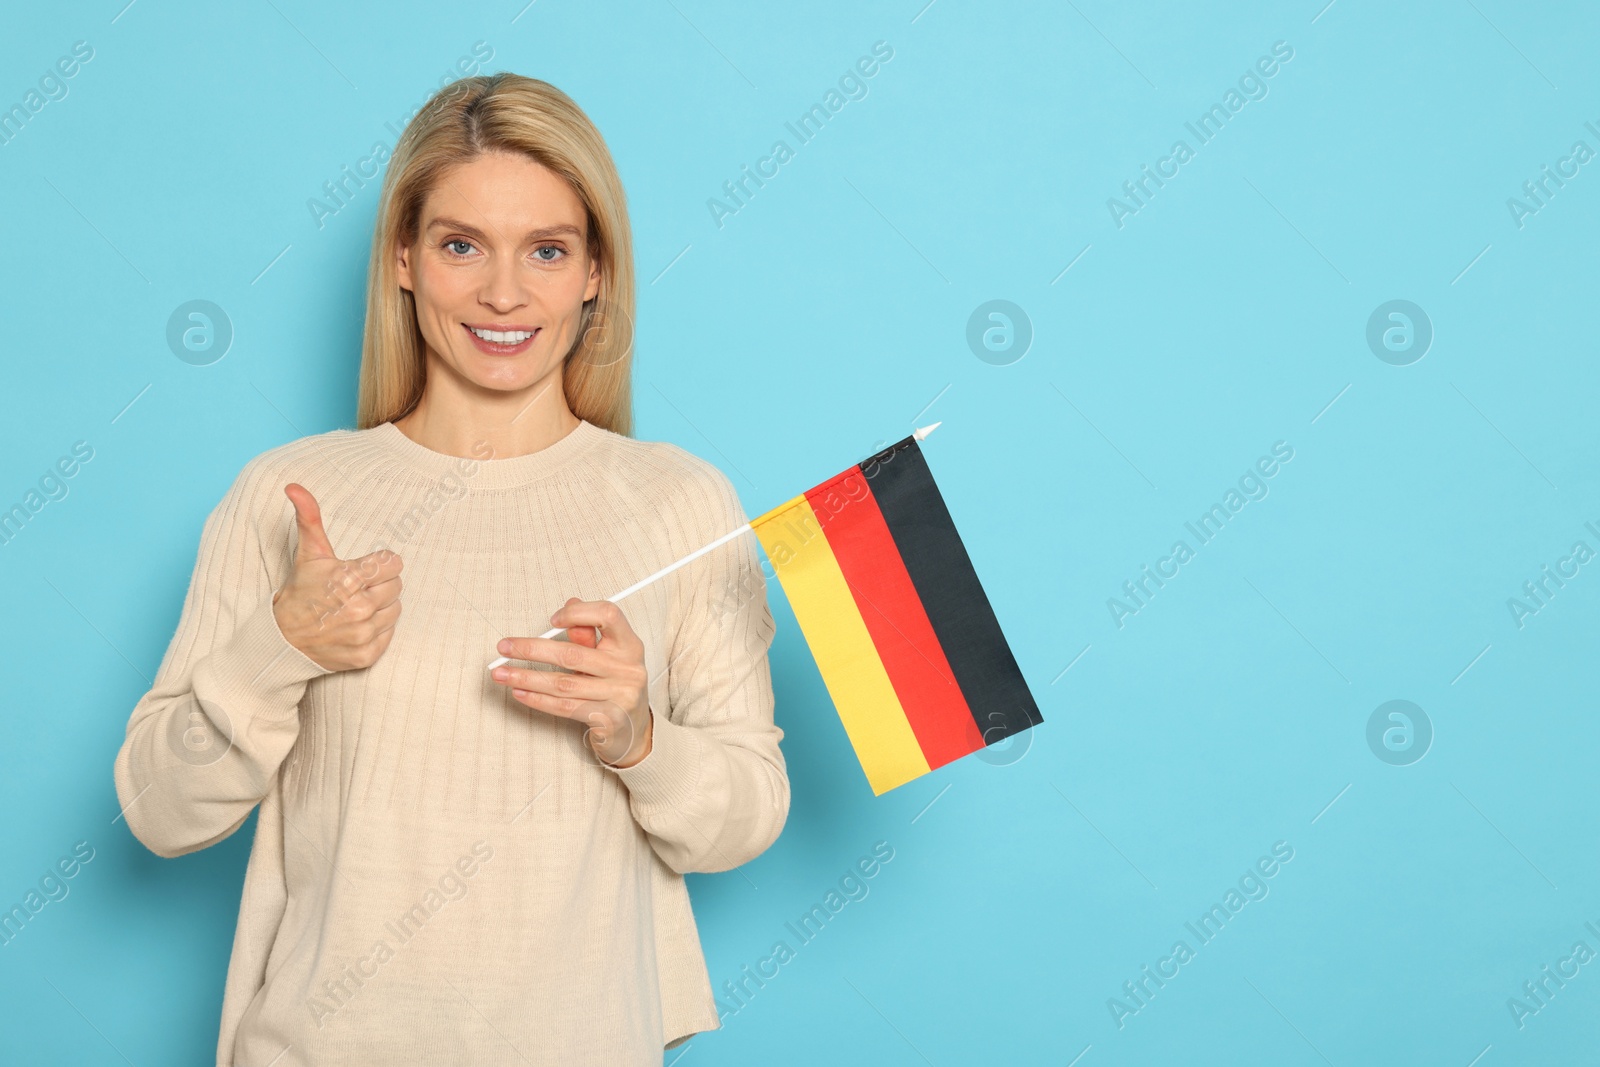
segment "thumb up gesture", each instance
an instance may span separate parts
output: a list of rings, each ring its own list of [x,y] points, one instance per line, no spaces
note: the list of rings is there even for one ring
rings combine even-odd
[[[292,572],[287,583],[273,595],[273,610],[279,626],[290,644],[328,671],[365,668],[375,663],[389,645],[400,610],[402,559],[387,548],[349,561],[338,559],[323,527],[318,503],[308,490],[295,482],[284,489],[295,509],[299,535]]]

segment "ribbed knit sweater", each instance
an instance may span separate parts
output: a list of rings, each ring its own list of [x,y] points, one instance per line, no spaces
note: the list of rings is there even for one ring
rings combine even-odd
[[[260,804],[223,998],[218,1067],[405,1064],[659,1065],[664,1047],[720,1025],[683,873],[725,871],[756,857],[776,839],[787,817],[789,793],[767,657],[774,631],[753,537],[738,537],[626,598],[618,605],[645,645],[654,733],[650,753],[627,769],[602,764],[583,739],[584,724],[525,707],[487,673],[502,636],[540,636],[569,597],[600,601],[747,521],[734,487],[717,467],[671,444],[636,441],[584,421],[558,442],[525,456],[472,460],[435,453],[389,424],[304,437],[252,458],[206,521],[180,620],[151,690],[136,703],[113,770],[130,831],[158,856],[177,857],[228,838]],[[334,552],[347,560],[387,547],[403,557],[401,611],[391,643],[370,668],[329,672],[286,641],[270,603],[291,573],[298,534],[285,484],[297,481],[316,496]]]

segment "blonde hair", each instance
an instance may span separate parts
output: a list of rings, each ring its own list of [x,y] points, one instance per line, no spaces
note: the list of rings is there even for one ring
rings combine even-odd
[[[578,337],[562,369],[565,396],[572,414],[600,427],[631,437],[633,429],[631,374],[635,295],[631,236],[624,191],[613,160],[599,131],[571,98],[547,82],[507,72],[462,78],[434,94],[410,122],[396,145],[385,176],[375,224],[368,278],[367,307],[359,381],[357,427],[364,430],[404,416],[421,400],[426,377],[425,349],[412,293],[399,286],[396,247],[415,243],[425,198],[449,168],[495,150],[526,155],[566,179],[586,209],[588,253],[600,264],[601,280],[596,296],[584,304]]]

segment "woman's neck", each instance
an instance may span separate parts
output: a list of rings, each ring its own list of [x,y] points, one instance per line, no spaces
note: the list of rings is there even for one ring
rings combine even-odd
[[[559,372],[529,391],[490,397],[468,397],[450,389],[433,389],[438,376],[432,378],[411,412],[395,420],[395,424],[406,437],[436,453],[475,459],[507,459],[543,450],[577,429],[579,420],[566,405],[566,394],[561,377]]]

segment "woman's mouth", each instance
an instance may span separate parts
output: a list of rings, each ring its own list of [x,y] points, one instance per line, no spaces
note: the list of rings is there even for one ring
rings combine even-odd
[[[520,328],[498,329],[471,326],[463,324],[477,348],[486,353],[496,355],[512,355],[526,351],[539,332],[539,328]]]

